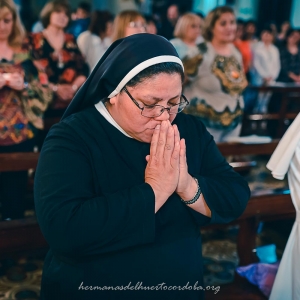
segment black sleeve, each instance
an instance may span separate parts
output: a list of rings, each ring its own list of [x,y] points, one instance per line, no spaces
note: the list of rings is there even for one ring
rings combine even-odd
[[[203,225],[203,220],[206,220],[206,223],[227,223],[232,221],[240,216],[246,208],[250,195],[250,190],[245,179],[233,170],[231,166],[227,162],[220,152],[212,136],[208,132],[202,123],[199,120],[201,132],[200,134],[202,143],[206,145],[201,160],[202,167],[198,174],[190,174],[197,178],[204,198],[211,211],[211,217],[210,219],[206,217],[189,207],[198,224]]]
[[[65,129],[70,125],[59,123],[52,128],[46,139],[41,152],[35,178],[35,204],[38,221],[43,234],[51,249],[62,255],[74,258],[83,258],[88,256],[106,253],[154,241],[155,229],[155,196],[151,186],[145,183],[104,196],[95,195],[95,176],[93,176],[93,168],[102,166],[93,166],[84,142],[77,137],[71,129]]]
[[[281,67],[279,76],[277,80],[278,81],[289,82],[293,80],[288,75],[290,71],[290,65],[288,57],[288,54],[286,50],[281,50],[280,53],[280,61]]]

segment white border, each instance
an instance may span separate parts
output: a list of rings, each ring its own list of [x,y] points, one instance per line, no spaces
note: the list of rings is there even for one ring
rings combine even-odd
[[[163,56],[158,56],[144,61],[136,66],[124,77],[116,88],[107,98],[111,98],[118,94],[127,83],[135,76],[143,70],[150,66],[161,63],[166,62],[175,62],[181,65],[184,71],[184,68],[182,62],[178,57],[169,55],[161,55]]]

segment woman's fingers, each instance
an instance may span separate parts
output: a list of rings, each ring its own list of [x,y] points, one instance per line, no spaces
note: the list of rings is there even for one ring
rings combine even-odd
[[[180,168],[183,169],[187,168],[186,153],[186,148],[185,139],[181,139],[180,142]]]
[[[175,142],[176,144],[178,142],[179,144],[180,140],[180,136],[179,131],[177,125],[173,125],[174,130]]]
[[[167,137],[168,130],[169,126],[170,126],[168,121],[162,121],[160,129],[160,131],[158,139],[156,148],[156,152],[155,157],[156,155],[157,159],[163,158],[164,154]]]
[[[172,126],[169,126],[168,130],[167,137],[164,149],[164,154],[163,158],[167,164],[168,163],[169,163],[172,154],[174,149],[174,130]]]
[[[151,142],[150,149],[150,154],[151,156],[155,156],[156,155],[157,145],[160,133],[160,129],[161,125],[157,125],[154,131]]]
[[[180,144],[177,140],[174,145],[174,149],[171,157],[171,165],[173,169],[175,169],[179,170],[180,154]]]

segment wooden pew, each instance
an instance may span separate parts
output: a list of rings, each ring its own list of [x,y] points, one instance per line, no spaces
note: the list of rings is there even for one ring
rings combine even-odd
[[[290,101],[299,101],[300,98],[290,97],[291,93],[300,93],[300,85],[295,83],[279,83],[279,82],[272,85],[262,86],[249,86],[249,88],[255,90],[259,92],[264,92],[281,93],[281,102],[280,109],[278,113],[253,114],[244,115],[244,118],[249,121],[270,120],[278,120],[278,125],[276,137],[281,138],[284,133],[285,124],[285,120],[291,120],[295,119],[299,112],[288,112],[288,105]]]
[[[0,222],[0,255],[10,253],[49,247],[48,246],[42,234],[35,218],[27,218],[18,220],[4,221]],[[0,153],[0,172],[15,171],[23,171],[36,168],[39,156],[39,153],[31,152],[25,153]]]
[[[20,153],[0,153],[0,172],[15,171],[23,171],[36,168],[39,156],[39,153],[32,152]]]

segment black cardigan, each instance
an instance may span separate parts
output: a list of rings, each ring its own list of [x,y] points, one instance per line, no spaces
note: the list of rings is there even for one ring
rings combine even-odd
[[[174,121],[178,126],[181,138],[185,138],[187,147],[187,161],[190,174],[198,179],[203,195],[213,215],[209,218],[185,205],[176,194],[172,195],[155,215],[154,210],[155,197],[151,186],[144,182],[144,175],[146,164],[145,156],[149,153],[149,145],[127,137],[105,120],[95,107],[90,107],[63,120],[51,129],[43,145],[35,177],[35,201],[37,217],[42,231],[50,247],[44,266],[41,294],[41,300],[76,299],[84,300],[89,299],[174,299],[202,299],[203,293],[192,286],[201,286],[203,279],[200,226],[210,223],[227,223],[239,217],[246,207],[250,192],[246,181],[232,169],[220,153],[213,139],[199,119],[191,115],[179,114]],[[104,286],[124,288],[129,285],[135,288],[118,291],[114,290],[98,290]],[[141,283],[143,287],[155,286],[154,290],[142,290]],[[191,289],[179,290],[179,286],[191,286]],[[92,286],[94,290],[84,290]]]

